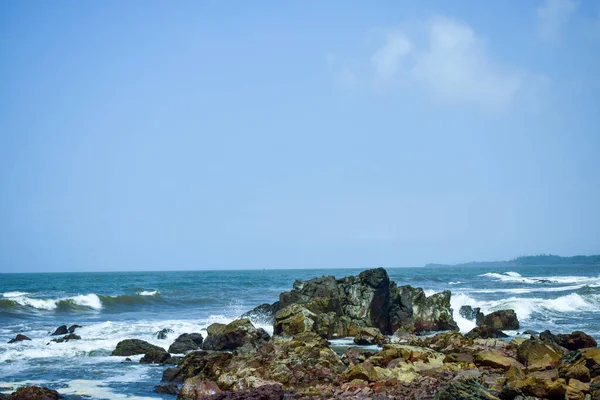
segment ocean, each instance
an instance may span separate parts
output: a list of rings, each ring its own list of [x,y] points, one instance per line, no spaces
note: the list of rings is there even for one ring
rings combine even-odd
[[[0,274],[0,392],[8,393],[23,385],[36,384],[56,389],[67,398],[104,399],[172,399],[176,397],[153,393],[154,386],[159,384],[165,366],[145,365],[110,356],[117,343],[125,338],[138,338],[166,348],[182,333],[200,332],[206,335],[205,328],[213,322],[229,322],[257,305],[276,301],[280,292],[290,290],[294,281],[330,274],[338,278],[358,274],[361,270],[353,269],[305,270],[180,271],[164,272],[42,273],[36,274]],[[515,310],[521,323],[520,331],[529,329],[539,331],[550,329],[554,334],[582,330],[600,341],[600,272],[597,266],[564,266],[503,267],[481,267],[408,268],[388,269],[389,277],[400,285],[407,284],[425,289],[428,294],[451,289],[454,315],[462,332],[468,332],[475,324],[460,317],[457,312],[462,304],[481,308],[483,312],[511,308]],[[62,324],[83,326],[75,332],[83,339],[62,343],[52,343],[49,334]],[[156,338],[155,333],[168,327],[175,332],[162,340]],[[33,340],[8,344],[18,333],[25,334]],[[261,326],[271,332],[273,327]],[[513,336],[520,332],[508,331]]]

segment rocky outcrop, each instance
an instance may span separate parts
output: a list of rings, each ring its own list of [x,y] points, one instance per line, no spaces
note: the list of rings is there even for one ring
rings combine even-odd
[[[540,339],[544,340],[548,342],[552,342],[568,350],[572,351],[581,349],[586,348],[596,347],[597,343],[595,339],[581,331],[575,331],[570,334],[560,334],[554,335],[548,330],[547,330],[539,334]]]
[[[214,381],[206,379],[200,376],[196,376],[191,378],[186,379],[181,389],[177,398],[179,400],[195,400],[208,397],[221,392],[220,388],[218,386]]]
[[[52,342],[61,343],[70,341],[71,340],[80,340],[81,338],[80,336],[73,333],[69,334],[64,336],[64,337],[58,339],[54,339],[50,341]]]
[[[30,338],[26,336],[21,334],[17,334],[15,338],[10,340],[8,343],[10,343],[9,344],[18,342],[23,341],[28,341],[32,340]]]
[[[519,329],[520,325],[515,311],[511,309],[505,310],[498,310],[477,319],[477,325],[481,326],[485,325],[497,330],[514,330]]]
[[[266,384],[253,389],[246,390],[238,392],[221,392],[210,396],[200,397],[199,400],[284,400],[284,392],[281,385],[275,384]]]
[[[386,271],[380,268],[361,272],[358,276],[352,276],[336,279],[332,276],[316,278],[306,281],[296,281],[291,291],[282,293],[278,302],[270,306],[262,305],[245,315],[261,312],[268,315],[275,310],[274,319],[274,333],[278,335],[291,336],[303,332],[315,332],[325,338],[355,336],[364,328],[376,328],[387,336],[400,329],[410,332],[420,332],[446,330],[459,330],[452,316],[449,290],[426,297],[424,289],[407,286],[398,287],[395,283],[390,281]]]
[[[165,385],[161,385],[155,386],[155,392],[161,394],[165,394],[176,395],[179,393],[179,389],[177,385],[172,383]]]
[[[472,306],[468,305],[463,305],[459,310],[459,315],[468,320],[473,321],[483,320],[484,315],[479,307],[473,308]]]
[[[232,353],[210,353],[206,351],[193,351],[185,356],[177,365],[177,367],[166,369],[163,373],[162,380],[166,382],[182,383],[187,379],[199,375],[207,379],[211,379],[225,369],[232,357]]]
[[[247,344],[254,346],[258,346],[261,342],[270,340],[268,333],[261,328],[255,328],[253,324],[247,319],[243,318],[234,321],[224,326],[221,324],[209,326],[207,338],[203,342],[201,347],[205,350],[233,350]]]
[[[465,335],[466,338],[471,339],[476,339],[481,338],[479,339],[499,338],[508,337],[505,333],[500,330],[487,325],[482,325],[484,326],[475,327]]]
[[[140,360],[140,364],[162,364],[166,362],[170,358],[170,354],[161,348],[156,349],[152,349],[145,353],[143,357]]]
[[[56,391],[45,387],[33,386],[28,386],[26,387],[21,387],[10,396],[10,400],[57,400],[63,397]]]
[[[381,346],[387,342],[388,342],[387,338],[376,328],[363,328],[354,338],[354,343],[361,345],[377,345]]]
[[[251,322],[259,324],[273,325],[275,321],[275,314],[281,309],[280,302],[276,302],[272,304],[266,303],[262,304],[247,312],[241,315],[241,318],[247,318],[251,320]]]
[[[145,341],[137,339],[126,339],[118,343],[115,349],[112,353],[113,356],[128,356],[148,353],[153,350],[156,351],[165,351],[163,348],[153,345]]]
[[[538,339],[529,339],[520,344],[517,348],[517,359],[527,367],[529,371],[537,371],[555,368],[564,354],[563,350],[559,347],[557,345],[545,342]]]
[[[69,333],[68,329],[66,325],[61,325],[50,335],[53,336],[65,335]]]
[[[195,333],[187,334],[189,333],[184,333],[177,338],[170,346],[168,350],[169,353],[182,354],[192,350],[196,350],[201,348],[203,341],[203,337],[200,333]]]

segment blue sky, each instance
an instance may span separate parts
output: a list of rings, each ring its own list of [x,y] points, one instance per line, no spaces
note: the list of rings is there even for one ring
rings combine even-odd
[[[519,255],[549,252],[565,255],[600,253],[600,5],[593,0],[481,1],[406,1],[367,2],[321,1],[271,2],[189,1],[1,2],[0,14],[0,272],[252,268],[395,267],[511,258]]]

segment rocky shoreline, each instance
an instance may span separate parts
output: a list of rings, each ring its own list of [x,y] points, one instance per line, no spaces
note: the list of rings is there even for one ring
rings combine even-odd
[[[114,356],[144,355],[139,362],[169,365],[156,392],[173,394],[182,400],[213,399],[443,399],[528,399],[600,400],[600,350],[593,338],[580,331],[564,334],[529,332],[529,337],[518,337],[508,341],[502,331],[519,329],[518,317],[513,310],[500,310],[487,315],[468,306],[461,308],[460,315],[477,323],[477,327],[464,335],[459,333],[450,304],[450,290],[428,296],[422,289],[398,285],[390,280],[386,271],[381,268],[339,279],[324,277],[295,282],[291,291],[282,293],[276,303],[260,305],[229,324],[211,324],[204,337],[198,333],[183,334],[167,349],[136,339],[123,340],[113,352]],[[43,388],[30,387],[21,389],[6,398],[13,400],[59,398],[57,393]],[[340,349],[331,343],[343,338],[351,338],[355,345]],[[62,326],[56,335],[68,334],[64,341],[77,340],[72,330]],[[272,324],[273,336],[252,323]],[[156,335],[169,335],[166,328]]]

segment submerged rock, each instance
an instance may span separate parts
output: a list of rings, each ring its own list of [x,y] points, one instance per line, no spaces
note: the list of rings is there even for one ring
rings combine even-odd
[[[53,342],[60,343],[67,342],[71,340],[80,340],[81,338],[80,336],[73,333],[70,334],[58,339],[56,339],[50,340]]]
[[[125,339],[127,340],[120,341],[111,355],[116,356],[128,356],[148,353],[153,350],[158,351],[165,351],[163,348],[153,345],[145,341],[137,339]]]
[[[247,343],[256,346],[262,342],[270,339],[269,335],[261,328],[257,329],[248,319],[244,318],[233,321],[223,327],[221,323],[217,326],[212,325],[208,327],[208,337],[203,342],[201,347],[205,350],[233,350]]]
[[[203,342],[203,337],[200,333],[195,333],[187,334],[189,333],[184,333],[177,338],[170,346],[168,350],[170,354],[171,353],[182,354],[192,350],[200,349]]]
[[[69,333],[68,329],[66,325],[61,325],[50,335],[53,336],[65,335]]]
[[[28,386],[17,389],[10,397],[11,400],[57,400],[63,397],[55,390],[50,389],[45,387],[33,386]]]
[[[8,343],[10,344],[13,343],[23,341],[28,341],[32,340],[30,338],[26,336],[21,334],[17,334],[15,338],[10,340]]]
[[[75,324],[73,325],[72,325],[68,328],[68,332],[70,333],[74,333],[77,328],[81,328],[83,326]]]
[[[169,334],[174,332],[172,329],[168,328],[163,328],[163,329],[155,333],[155,335],[157,338],[158,339],[166,339],[168,335]]]

